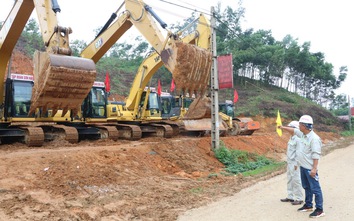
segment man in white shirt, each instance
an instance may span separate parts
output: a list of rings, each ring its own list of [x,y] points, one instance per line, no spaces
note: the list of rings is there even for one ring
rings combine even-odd
[[[298,160],[300,167],[301,178],[302,186],[305,190],[305,204],[297,210],[304,212],[309,211],[313,211],[310,215],[309,214],[310,218],[316,218],[324,216],[325,214],[323,210],[323,197],[321,187],[319,182],[318,169],[318,164],[321,154],[322,143],[320,138],[313,130],[313,120],[311,116],[307,115],[303,115],[299,120],[299,129],[289,127],[279,126],[279,128],[284,129],[289,132],[298,136],[300,139],[299,153]],[[313,209],[313,195],[315,195],[316,208],[314,212]]]

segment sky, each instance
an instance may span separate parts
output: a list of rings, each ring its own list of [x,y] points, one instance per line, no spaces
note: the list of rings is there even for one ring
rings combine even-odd
[[[337,77],[341,66],[348,66],[348,75],[346,80],[336,92],[338,94],[344,93],[354,99],[354,60],[352,54],[354,51],[354,34],[350,21],[354,21],[354,14],[351,9],[350,0],[261,0],[243,0],[242,7],[245,7],[245,17],[241,24],[243,30],[250,28],[257,30],[261,29],[266,30],[271,30],[276,40],[281,40],[288,34],[298,40],[299,46],[305,42],[311,42],[311,53],[320,52],[324,53],[326,62],[334,64],[334,73]],[[81,0],[58,0],[61,10],[58,16],[59,24],[66,27],[71,27],[73,32],[70,36],[70,40],[82,40],[89,42],[94,39],[95,34],[94,30],[103,26],[113,12],[117,10],[122,1],[110,0],[93,1]],[[193,10],[199,11],[210,14],[211,7],[220,3],[223,10],[227,5],[236,10],[239,6],[238,1],[233,0],[195,0],[191,1],[183,0],[145,0],[144,2],[152,7],[159,17],[169,25],[180,22],[191,16]],[[13,4],[14,0],[1,0],[0,15],[0,21],[5,20]],[[128,39],[136,34],[134,30],[129,30],[124,36]],[[127,40],[123,39],[118,39],[121,43]],[[36,14],[33,12],[32,17],[36,18]],[[165,2],[171,2],[171,4]]]

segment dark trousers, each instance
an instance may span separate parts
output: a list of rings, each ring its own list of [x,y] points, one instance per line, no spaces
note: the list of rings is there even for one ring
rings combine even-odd
[[[313,207],[313,195],[315,195],[315,201],[317,210],[318,209],[323,210],[323,197],[322,192],[319,181],[319,177],[317,173],[316,174],[315,178],[314,178],[310,176],[310,172],[311,170],[300,167],[301,179],[303,189],[304,187],[305,193],[305,205],[309,207]]]

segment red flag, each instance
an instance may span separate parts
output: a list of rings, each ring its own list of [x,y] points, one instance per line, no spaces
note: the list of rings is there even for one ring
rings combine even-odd
[[[234,98],[233,102],[236,103],[238,100],[238,94],[235,88],[234,90]]]
[[[159,96],[161,96],[162,90],[161,86],[160,79],[158,79],[158,87],[157,92]]]
[[[109,92],[110,92],[110,77],[108,71],[106,73],[106,77],[104,83],[105,83],[106,91]]]
[[[175,89],[175,84],[173,79],[172,78],[170,90],[172,93]]]

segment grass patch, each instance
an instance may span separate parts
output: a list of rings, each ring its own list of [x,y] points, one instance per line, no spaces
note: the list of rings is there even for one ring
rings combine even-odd
[[[233,174],[240,174],[238,173],[253,175],[261,173],[268,171],[275,170],[283,166],[284,165],[283,161],[282,163],[277,162],[272,159],[267,158],[264,156],[258,155],[254,153],[250,153],[245,151],[228,149],[222,142],[219,149],[214,150],[216,158],[222,163],[226,166],[225,172]]]
[[[280,162],[276,163],[262,167],[258,168],[254,170],[249,171],[242,173],[244,177],[248,176],[252,176],[265,173],[267,172],[276,171],[282,168],[286,165],[286,162]]]
[[[202,187],[195,187],[197,188],[193,188],[189,190],[191,193],[198,194],[202,193],[204,191]]]
[[[354,131],[352,130],[350,131],[345,131],[341,132],[341,135],[345,137],[354,136]]]

